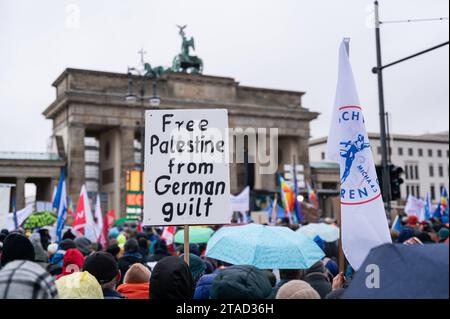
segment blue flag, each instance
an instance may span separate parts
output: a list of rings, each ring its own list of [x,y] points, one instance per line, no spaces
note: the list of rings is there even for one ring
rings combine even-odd
[[[424,216],[425,220],[429,220],[432,216],[431,207],[431,202],[430,197],[428,192],[425,199],[424,214]]]
[[[67,217],[67,207],[68,209],[67,201],[67,197],[65,177],[64,169],[61,169],[61,173],[60,178],[55,196],[53,203],[53,207],[57,212],[57,223],[56,232],[57,242],[60,242],[62,238],[62,231],[65,225]]]
[[[11,200],[13,200],[12,204],[13,206],[13,214],[14,226],[16,232],[17,230],[18,232],[19,228],[17,217],[16,199],[15,197]]]
[[[395,218],[393,223],[392,224],[391,229],[393,230],[397,230],[395,231],[401,232],[402,228],[403,228],[401,222],[399,215],[398,214]]]

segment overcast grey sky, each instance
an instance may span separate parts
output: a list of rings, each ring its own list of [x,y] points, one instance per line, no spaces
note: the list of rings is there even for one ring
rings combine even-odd
[[[376,77],[370,72],[375,62],[374,32],[368,25],[372,8],[372,1],[360,0],[165,0],[128,1],[110,0],[0,0],[0,151],[45,151],[47,140],[51,133],[51,123],[40,114],[54,100],[55,92],[51,84],[66,67],[124,72],[127,66],[138,63],[137,51],[143,46],[148,53],[146,59],[153,64],[169,66],[181,43],[175,24],[188,24],[187,34],[195,36],[197,53],[205,62],[205,74],[233,77],[243,85],[306,91],[304,106],[322,114],[311,126],[313,138],[327,134],[335,91],[337,71],[337,50],[342,37],[351,36],[351,59],[369,131],[379,131]],[[392,129],[395,133],[416,134],[449,130],[449,51],[448,46],[385,71],[386,108],[392,115]],[[388,62],[448,40],[449,36],[448,21],[384,25],[382,29],[383,60]],[[448,16],[449,0],[380,0],[382,20]],[[79,9],[80,19],[78,28],[72,24],[73,4]]]

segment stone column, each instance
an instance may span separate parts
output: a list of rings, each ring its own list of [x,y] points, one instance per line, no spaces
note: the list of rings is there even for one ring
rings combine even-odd
[[[134,146],[135,128],[131,127],[122,126],[120,129],[120,164],[121,168],[120,177],[120,201],[121,213],[125,215],[126,205],[126,172],[129,170],[133,170],[135,166],[134,155]]]
[[[68,129],[68,144],[67,156],[68,160],[67,179],[67,191],[72,200],[75,205],[78,201],[79,194],[82,186],[85,182],[85,145],[84,141],[85,135],[85,126],[81,124],[71,124]]]
[[[25,183],[26,179],[23,177],[17,177],[16,180],[16,187],[15,191],[16,201],[16,210],[19,210],[24,208],[25,206]]]

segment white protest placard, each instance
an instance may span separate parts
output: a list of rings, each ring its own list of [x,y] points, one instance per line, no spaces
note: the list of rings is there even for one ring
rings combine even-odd
[[[182,110],[154,110],[146,111],[145,132],[144,214],[143,225],[154,226],[179,225],[196,225],[225,224],[229,223],[230,200],[228,123],[228,114],[226,109],[184,109]]]

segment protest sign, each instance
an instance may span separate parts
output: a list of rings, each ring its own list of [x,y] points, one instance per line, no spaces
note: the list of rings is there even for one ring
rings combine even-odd
[[[225,224],[229,222],[230,203],[228,121],[227,110],[217,109],[194,110],[152,110],[146,112],[145,160],[144,199],[144,212],[143,225],[153,226]]]

